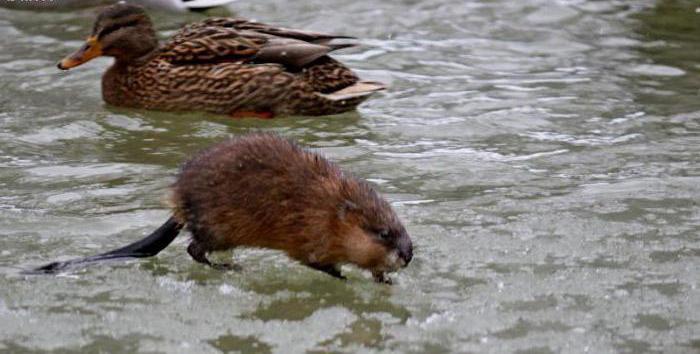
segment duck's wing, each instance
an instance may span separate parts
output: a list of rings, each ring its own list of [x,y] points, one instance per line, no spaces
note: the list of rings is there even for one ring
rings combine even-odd
[[[180,31],[160,49],[159,57],[172,63],[181,65],[192,64],[209,64],[219,62],[239,62],[249,60],[257,54],[264,42],[257,41],[242,37],[238,31],[223,28],[211,27],[199,27],[187,26]]]
[[[279,37],[251,30],[220,26],[207,26],[205,21],[185,27],[180,31],[167,43],[161,48],[160,57],[172,63],[181,65],[190,64],[207,64],[223,62],[276,63],[292,69],[301,69],[306,65],[334,50],[350,46],[349,44],[320,44],[289,37]]]
[[[316,44],[326,44],[335,39],[355,39],[355,37],[340,35],[336,35],[318,32],[301,30],[274,26],[246,19],[238,18],[213,17],[205,20],[199,23],[204,26],[230,28],[243,31],[252,31],[277,37],[295,39]]]
[[[276,63],[281,64],[288,68],[296,70],[302,69],[311,63],[324,56],[330,52],[338,49],[355,46],[352,44],[316,44],[289,38],[272,37],[260,49],[254,58],[254,62],[259,63]]]

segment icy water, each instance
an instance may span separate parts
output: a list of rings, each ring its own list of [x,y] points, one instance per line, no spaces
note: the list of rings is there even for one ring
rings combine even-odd
[[[700,165],[700,15],[695,1],[594,1],[572,0],[464,1],[240,1],[233,7],[238,15],[278,24],[359,36],[365,45],[336,55],[368,79],[387,82],[392,86],[353,113],[333,117],[243,121],[202,114],[176,114],[115,109],[101,102],[99,77],[111,61],[104,58],[64,74],[55,68],[56,61],[79,46],[92,25],[93,12],[38,14],[0,9],[0,352],[168,352],[320,353],[324,352],[475,353],[687,353],[700,351]],[[395,286],[375,285],[366,273],[347,267],[349,281],[344,283],[297,265],[278,253],[248,250],[227,254],[244,268],[241,272],[218,272],[193,263],[185,251],[186,235],[153,259],[95,266],[56,277],[20,275],[21,270],[52,260],[91,255],[139,239],[161,224],[169,213],[161,201],[181,161],[193,153],[226,137],[260,129],[295,138],[377,184],[402,217],[417,247],[411,266],[394,276]],[[182,24],[202,17],[156,16],[164,36]]]

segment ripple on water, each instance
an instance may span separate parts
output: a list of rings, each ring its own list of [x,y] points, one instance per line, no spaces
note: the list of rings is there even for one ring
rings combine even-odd
[[[84,139],[97,139],[105,130],[101,125],[92,121],[77,121],[58,127],[45,127],[39,128],[36,132],[24,135],[17,138],[21,141],[36,144],[50,144],[61,140]]]
[[[88,164],[76,165],[46,166],[29,168],[25,170],[29,175],[30,180],[34,179],[42,181],[54,181],[62,179],[69,180],[85,178],[94,179],[98,177],[104,179],[120,177],[127,175],[135,175],[146,174],[158,168],[152,166],[133,164],[114,163],[110,164]]]
[[[630,73],[631,72],[638,75],[659,76],[677,77],[685,75],[687,73],[685,71],[680,69],[668,66],[662,65],[643,64],[641,65],[634,66],[629,69]]]
[[[113,59],[99,59],[65,73],[55,69],[55,61],[80,46],[91,25],[93,11],[46,14],[0,10],[0,188],[0,351],[91,351],[397,352],[555,353],[564,352],[687,352],[698,347],[698,276],[700,215],[697,160],[700,108],[697,97],[698,29],[693,2],[587,1],[383,1],[273,0],[232,4],[237,15],[288,26],[357,36],[364,45],[339,52],[334,56],[357,70],[362,78],[390,83],[390,89],[374,96],[355,113],[325,118],[299,117],[269,121],[234,120],[208,115],[121,110],[102,104],[99,78]],[[329,156],[357,175],[369,178],[386,195],[412,235],[416,249],[411,265],[394,276],[395,287],[373,285],[367,274],[345,266],[349,281],[339,282],[308,270],[276,252],[240,250],[224,255],[242,266],[241,272],[213,272],[191,261],[186,253],[187,233],[155,258],[85,268],[59,277],[23,277],[20,268],[99,252],[144,237],[168,216],[160,201],[180,161],[205,146],[252,129],[272,130],[293,137]],[[162,36],[194,18],[158,15],[156,19]]]

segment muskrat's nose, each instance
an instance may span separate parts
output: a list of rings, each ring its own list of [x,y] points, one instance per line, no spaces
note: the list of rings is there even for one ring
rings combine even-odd
[[[413,255],[412,249],[412,245],[408,244],[410,245],[407,247],[402,247],[399,251],[399,256],[404,262],[403,266],[405,267],[409,264],[412,259]]]

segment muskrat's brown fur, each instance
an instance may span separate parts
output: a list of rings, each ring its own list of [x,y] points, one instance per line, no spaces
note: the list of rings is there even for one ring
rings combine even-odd
[[[366,182],[342,172],[339,167],[322,157],[276,135],[258,133],[250,134],[221,143],[202,152],[185,164],[172,188],[171,200],[174,214],[167,222],[147,238],[110,252],[80,260],[49,264],[36,270],[43,272],[55,272],[69,265],[117,258],[153,256],[167,246],[184,226],[192,232],[192,240],[187,251],[197,261],[218,268],[230,268],[228,264],[213,264],[205,257],[210,252],[243,247],[253,247],[280,250],[301,263],[339,278],[344,278],[337,267],[342,264],[352,264],[371,271],[376,281],[390,282],[385,273],[407,265],[412,257],[412,241],[389,204]]]
[[[172,198],[175,219],[189,229],[194,236],[187,252],[197,261],[209,264],[205,253],[239,247],[255,247],[280,250],[304,264],[340,277],[336,265],[350,263],[371,271],[379,279],[383,279],[383,273],[407,264],[412,256],[411,240],[389,204],[368,184],[342,172],[337,165],[286,140],[272,134],[253,134],[219,144],[203,152],[185,164],[174,185]]]

